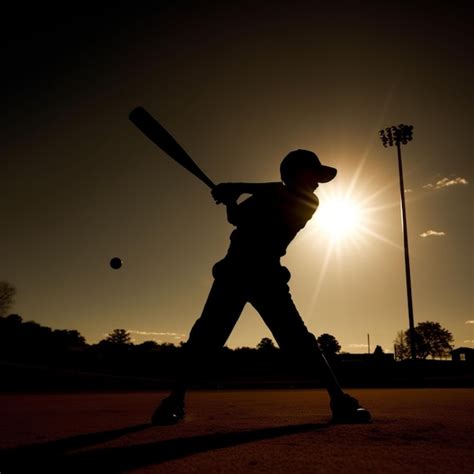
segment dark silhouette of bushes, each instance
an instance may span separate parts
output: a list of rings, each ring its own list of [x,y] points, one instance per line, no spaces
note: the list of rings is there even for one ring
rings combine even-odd
[[[17,313],[0,318],[0,379],[6,387],[10,381],[10,389],[84,388],[91,389],[113,388],[117,389],[168,388],[178,371],[186,344],[178,346],[168,343],[159,344],[154,341],[146,341],[135,345],[126,330],[117,328],[97,344],[87,344],[83,336],[76,330],[52,329],[32,321],[24,321]],[[256,348],[242,347],[231,349],[224,347],[199,368],[196,378],[196,386],[204,387],[263,386],[320,386],[317,367],[314,360],[303,354],[288,354],[279,349],[270,338],[263,338]],[[467,364],[456,364],[440,361],[423,361],[423,372],[418,371],[408,380],[413,367],[402,362],[395,362],[392,354],[385,354],[379,345],[373,354],[337,354],[339,346],[333,335],[325,335],[320,344],[342,383],[354,386],[383,386],[392,384],[423,383],[423,375],[433,378],[459,376],[466,377]],[[465,382],[468,386],[472,378],[468,373]]]

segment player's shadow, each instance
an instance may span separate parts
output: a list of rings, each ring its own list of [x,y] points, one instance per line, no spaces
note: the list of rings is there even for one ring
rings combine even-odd
[[[172,439],[120,447],[102,448],[78,452],[74,451],[118,438],[125,435],[151,428],[150,424],[133,426],[111,431],[81,435],[45,443],[34,444],[12,449],[0,451],[0,469],[4,472],[53,472],[70,473],[91,471],[105,473],[116,473],[158,464],[175,459],[185,458],[190,455],[288,435],[321,430],[328,427],[329,423],[307,423],[309,424],[290,425],[234,432],[212,434]]]

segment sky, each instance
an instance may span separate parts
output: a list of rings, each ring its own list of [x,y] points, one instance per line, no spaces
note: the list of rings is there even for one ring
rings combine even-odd
[[[128,121],[128,113],[139,104],[160,120],[214,182],[262,182],[279,180],[279,162],[291,150],[301,148],[315,150],[322,162],[339,169],[335,180],[317,189],[321,207],[291,244],[282,263],[292,271],[291,294],[310,332],[334,334],[345,352],[367,352],[367,333],[373,350],[377,344],[391,353],[397,332],[408,328],[408,318],[396,148],[383,148],[378,136],[379,129],[402,123],[414,125],[414,140],[402,147],[415,322],[436,321],[453,333],[456,346],[474,347],[472,110],[473,50],[471,2],[326,2],[322,1],[154,2],[150,7],[117,2],[115,7],[76,8],[35,6],[26,11],[17,6],[4,7],[2,37],[2,104],[0,152],[0,279],[17,287],[16,302],[10,311],[55,329],[78,329],[89,343],[96,343],[117,327],[129,330],[136,343],[148,340],[177,343],[184,341],[200,313],[212,283],[211,266],[225,255],[232,226],[226,220],[224,207],[215,204],[207,187],[161,152]],[[270,333],[253,308],[248,305],[226,345],[254,347]],[[350,208],[341,230],[331,233],[324,224],[332,205],[346,201]],[[116,255],[124,261],[121,270],[110,269],[109,260]]]

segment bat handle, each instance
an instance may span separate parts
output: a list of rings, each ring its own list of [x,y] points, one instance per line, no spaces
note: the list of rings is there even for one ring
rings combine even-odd
[[[205,180],[203,177],[203,181],[212,191],[216,186],[211,179],[210,180],[206,175]]]

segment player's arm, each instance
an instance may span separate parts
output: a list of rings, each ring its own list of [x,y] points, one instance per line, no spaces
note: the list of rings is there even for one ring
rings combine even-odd
[[[239,208],[238,210],[239,205],[236,201],[232,201],[227,203],[226,202],[227,219],[230,224],[237,226],[237,225],[239,221]]]
[[[251,195],[259,193],[269,189],[277,183],[221,183],[213,188],[212,194],[217,204],[222,203],[226,204],[228,222],[237,226],[240,220],[241,210],[242,212],[241,206],[246,203],[238,204],[237,201],[242,194],[251,194]]]
[[[237,201],[242,194],[254,194],[263,191],[271,186],[275,186],[275,183],[220,183],[212,189],[211,193],[217,204],[222,203],[227,204],[230,202]]]

